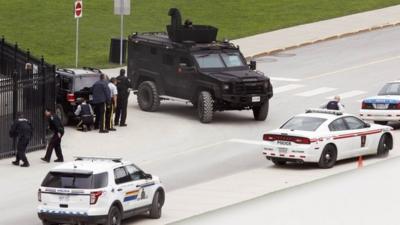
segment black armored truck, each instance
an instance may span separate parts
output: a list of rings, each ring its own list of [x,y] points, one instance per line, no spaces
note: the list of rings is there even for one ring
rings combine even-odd
[[[151,112],[157,110],[162,100],[176,100],[192,103],[197,110],[200,121],[204,123],[212,122],[214,111],[235,110],[253,110],[254,119],[258,121],[264,121],[267,117],[269,106],[269,100],[273,95],[272,86],[269,79],[261,72],[256,70],[256,64],[253,60],[248,65],[239,48],[228,41],[217,41],[217,28],[206,25],[193,25],[190,20],[186,20],[183,25],[180,13],[177,9],[173,8],[168,13],[171,18],[171,24],[167,26],[167,32],[135,33],[128,38],[128,76],[132,80],[139,106],[142,110]]]

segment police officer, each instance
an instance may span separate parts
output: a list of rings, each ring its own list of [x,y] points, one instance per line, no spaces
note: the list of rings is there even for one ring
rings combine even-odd
[[[333,110],[344,111],[344,105],[340,103],[340,96],[335,96],[333,100],[329,101],[328,103],[321,106],[321,108],[327,109],[329,110]]]
[[[115,116],[114,124],[123,127],[123,126],[127,126],[126,121],[127,113],[128,97],[129,99],[130,90],[132,87],[130,79],[125,76],[125,70],[121,68],[120,73],[120,74],[117,78],[117,84],[118,94],[116,111]]]
[[[108,133],[108,130],[106,128],[106,117],[105,113],[107,104],[110,104],[111,98],[110,90],[108,86],[108,82],[106,80],[106,76],[103,74],[100,75],[100,80],[99,80],[93,84],[92,89],[93,98],[92,103],[94,105],[96,118],[95,119],[95,129],[100,129],[99,132],[102,133]]]
[[[12,162],[12,164],[18,166],[21,160],[24,163],[20,166],[23,167],[29,167],[30,165],[27,159],[26,154],[26,149],[29,143],[31,138],[32,138],[33,130],[32,126],[28,119],[24,118],[22,113],[17,113],[17,119],[13,124],[10,129],[9,134],[11,138],[18,138],[17,145],[17,149],[16,160]]]
[[[87,99],[85,97],[80,105],[79,104],[75,112],[75,115],[80,117],[80,121],[77,126],[78,128],[85,132],[89,130],[90,131],[93,124],[93,110],[90,104],[87,103]]]
[[[115,78],[111,78],[109,84],[108,82],[108,86],[110,90],[111,96],[110,103],[111,104],[107,105],[106,114],[106,127],[108,131],[116,131],[116,129],[114,127],[114,123],[113,118],[117,102],[118,91],[116,85],[117,81]]]
[[[64,128],[59,117],[56,114],[52,113],[50,109],[46,109],[45,111],[45,115],[48,119],[49,128],[53,133],[53,135],[48,145],[46,153],[44,158],[40,158],[46,162],[50,162],[51,156],[54,148],[57,158],[54,162],[63,162],[64,160],[61,147],[61,141],[64,134]]]

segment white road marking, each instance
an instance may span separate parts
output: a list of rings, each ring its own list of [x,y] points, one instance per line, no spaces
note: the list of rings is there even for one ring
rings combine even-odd
[[[303,79],[306,80],[319,78],[330,75],[337,74],[344,72],[345,72],[358,69],[365,67],[371,66],[372,65],[379,64],[385,62],[396,60],[400,59],[400,55],[399,55],[397,56],[396,56],[380,60],[372,61],[367,63],[354,66],[334,71],[323,73],[318,75],[310,76]]]
[[[320,88],[319,88],[312,90],[296,94],[296,96],[309,97],[325,93],[330,92],[336,90],[336,88],[322,87]]]
[[[304,87],[304,85],[296,84],[291,84],[287,85],[278,87],[273,89],[274,94],[276,94],[292,90],[299,88]]]
[[[302,80],[298,79],[290,78],[280,77],[270,77],[269,76],[270,80],[275,81],[283,81],[294,82],[298,82]]]
[[[350,98],[356,96],[366,93],[365,91],[355,90],[353,91],[351,91],[343,93],[337,94],[342,99]],[[332,99],[335,97],[333,96],[329,96],[331,97],[327,97],[326,99]]]
[[[243,143],[244,144],[259,145],[263,146],[265,145],[264,141],[256,141],[252,140],[236,139],[230,139],[229,142]]]

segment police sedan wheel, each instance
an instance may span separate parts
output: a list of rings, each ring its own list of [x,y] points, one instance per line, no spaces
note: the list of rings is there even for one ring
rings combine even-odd
[[[322,152],[320,159],[318,164],[320,168],[324,168],[325,169],[333,167],[335,165],[337,157],[337,152],[336,148],[332,145],[327,145]]]

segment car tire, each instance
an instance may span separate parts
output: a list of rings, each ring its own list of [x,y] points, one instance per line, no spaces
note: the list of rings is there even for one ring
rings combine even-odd
[[[138,88],[137,99],[139,106],[143,111],[152,112],[156,111],[160,105],[160,100],[158,91],[155,83],[151,81],[145,81],[140,84]]]
[[[277,166],[282,166],[286,165],[287,161],[282,159],[274,158],[272,158],[271,161]]]
[[[199,118],[202,123],[209,123],[212,121],[214,112],[214,101],[212,96],[210,92],[206,91],[203,91],[199,93],[197,104],[197,109]]]
[[[153,199],[152,205],[151,205],[149,217],[153,219],[159,219],[161,216],[162,212],[162,208],[164,201],[163,197],[160,191],[157,191],[154,196]]]
[[[260,106],[256,106],[252,108],[253,112],[254,118],[256,121],[264,121],[267,117],[269,109],[269,100],[268,100],[265,102]]]
[[[380,156],[387,156],[389,152],[390,148],[390,140],[386,134],[383,134],[380,139],[377,150],[377,155]]]
[[[325,146],[321,154],[318,164],[319,167],[325,169],[331,168],[336,164],[337,156],[337,151],[336,147],[331,144],[329,144]]]
[[[42,225],[60,225],[57,223],[51,223],[46,221],[42,221]]]
[[[375,124],[383,125],[387,125],[388,123],[388,121],[374,121]]]
[[[112,206],[109,211],[107,219],[106,225],[121,225],[122,218],[122,214],[119,208],[115,206]]]
[[[59,104],[57,104],[55,108],[55,113],[60,119],[63,126],[64,126],[68,125],[69,121],[69,119],[63,108],[63,106]]]

